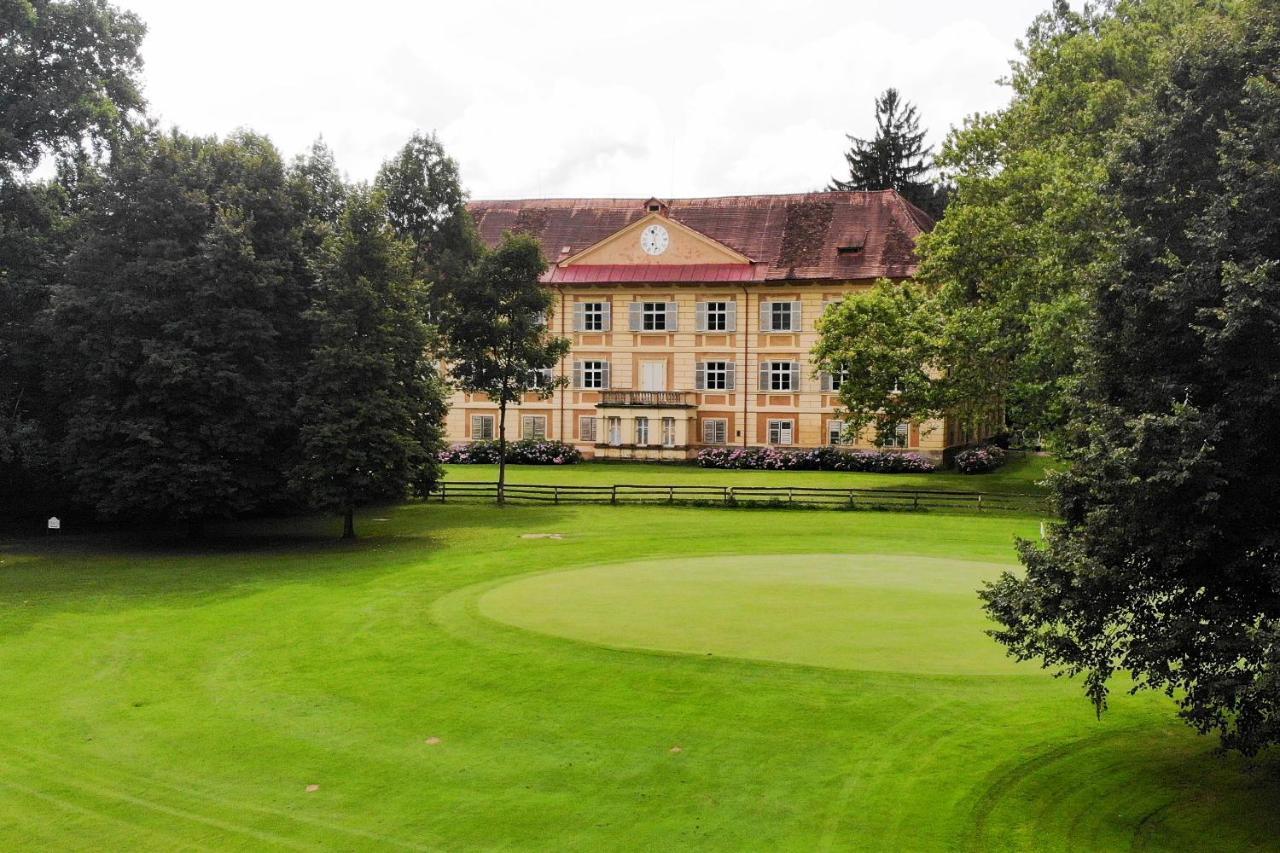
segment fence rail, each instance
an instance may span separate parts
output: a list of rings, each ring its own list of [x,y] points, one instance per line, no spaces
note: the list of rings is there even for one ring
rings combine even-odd
[[[874,489],[786,486],[655,485],[645,484],[574,485],[506,484],[503,491],[506,502],[625,504],[652,503],[737,506],[782,506],[835,509],[881,509],[905,511],[950,510],[974,512],[1034,513],[1046,511],[1044,497],[1022,493],[993,493],[914,489]],[[429,497],[440,502],[475,500],[497,501],[498,483],[490,481],[442,481]]]

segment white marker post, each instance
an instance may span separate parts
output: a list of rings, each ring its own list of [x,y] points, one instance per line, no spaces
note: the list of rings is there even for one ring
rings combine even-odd
[[[61,530],[61,523],[58,517],[54,516],[49,518],[47,522],[47,528],[50,533],[55,533]]]

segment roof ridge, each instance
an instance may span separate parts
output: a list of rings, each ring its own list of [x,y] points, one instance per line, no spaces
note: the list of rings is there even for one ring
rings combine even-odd
[[[889,189],[875,190],[818,190],[787,193],[734,194],[661,198],[668,203],[714,201],[742,199],[786,199],[795,198],[882,195],[887,193],[902,196],[897,190]],[[544,197],[499,198],[469,199],[468,204],[491,205],[495,204],[560,203],[585,202],[631,204],[641,204],[658,196],[632,197],[600,196],[548,196]]]

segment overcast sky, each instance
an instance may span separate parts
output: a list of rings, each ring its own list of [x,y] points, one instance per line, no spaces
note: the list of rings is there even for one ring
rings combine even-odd
[[[473,198],[565,196],[684,196],[819,190],[843,167],[844,133],[870,134],[873,96],[892,85],[917,104],[934,143],[973,112],[991,110],[1008,101],[1008,89],[996,84],[1015,54],[1014,42],[1049,0],[838,2],[719,0],[631,0],[625,3],[456,0],[437,2],[238,0],[193,4],[168,0],[116,0],[146,21],[144,89],[155,115],[192,133],[225,133],[242,125],[267,133],[290,158],[322,134],[351,179],[368,179],[415,129],[435,130],[462,167],[463,179]]]

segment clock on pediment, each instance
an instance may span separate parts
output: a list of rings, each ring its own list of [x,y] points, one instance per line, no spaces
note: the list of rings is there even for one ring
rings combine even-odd
[[[670,242],[670,236],[667,230],[662,224],[653,223],[642,229],[640,237],[640,245],[643,251],[649,255],[654,256],[660,255],[666,251]]]

